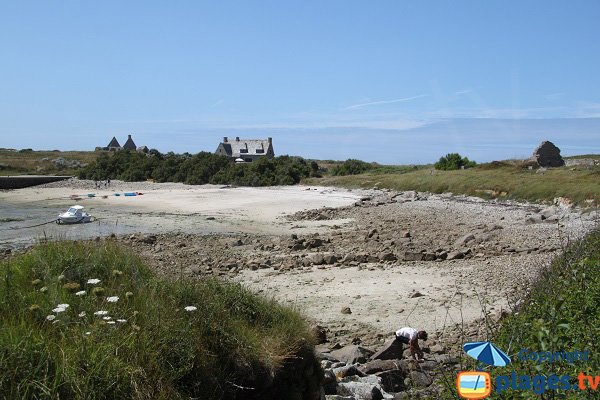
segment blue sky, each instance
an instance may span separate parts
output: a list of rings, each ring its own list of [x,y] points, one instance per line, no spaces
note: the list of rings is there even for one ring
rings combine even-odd
[[[567,155],[600,151],[600,2],[596,1],[342,1],[147,1],[59,2],[35,1],[0,2],[0,147],[51,149],[89,149],[106,144],[114,135],[122,142],[130,132],[138,143],[164,151],[214,151],[222,136],[273,137],[276,153],[331,159],[355,158],[396,164],[434,161],[445,153],[456,151],[478,161],[528,156],[542,139],[552,139]]]

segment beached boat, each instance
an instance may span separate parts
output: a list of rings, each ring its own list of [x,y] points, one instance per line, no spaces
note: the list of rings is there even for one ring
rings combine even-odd
[[[92,217],[83,210],[84,207],[79,205],[74,205],[68,209],[65,213],[60,214],[57,220],[57,224],[69,224],[84,223],[91,222]]]

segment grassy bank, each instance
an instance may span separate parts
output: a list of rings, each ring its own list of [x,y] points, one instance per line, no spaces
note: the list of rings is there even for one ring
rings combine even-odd
[[[582,240],[572,244],[546,269],[532,286],[530,292],[518,308],[496,326],[492,322],[488,327],[491,341],[511,357],[511,363],[505,367],[489,367],[484,369],[492,376],[493,389],[491,399],[597,399],[599,391],[591,390],[586,378],[586,389],[579,391],[579,374],[583,373],[594,377],[600,375],[600,355],[598,351],[600,340],[600,277],[600,230],[596,230]],[[449,383],[444,398],[458,398],[453,382],[457,375],[453,375],[446,379]],[[556,356],[562,352],[571,353],[571,361],[557,358],[552,361],[542,360],[536,354]],[[475,370],[478,366],[468,356],[462,370]],[[516,390],[511,388],[513,375],[517,386]],[[554,374],[560,381],[549,384]],[[573,352],[580,352],[583,359],[577,359]]]
[[[83,164],[88,164],[96,160],[100,152],[84,151],[33,151],[28,149],[17,151],[0,149],[0,176],[33,174],[38,175],[75,175],[80,168],[73,165],[78,163]],[[62,157],[65,161],[57,160]]]
[[[294,355],[311,352],[311,336],[304,320],[294,311],[254,295],[239,285],[215,280],[187,281],[168,281],[156,278],[137,257],[114,243],[92,244],[59,242],[37,246],[31,253],[0,263],[0,393],[6,398],[44,398],[97,399],[270,398],[260,394],[261,388],[273,387],[282,376],[281,367]]]
[[[600,168],[580,169],[559,168],[546,170],[542,173],[509,165],[500,165],[484,164],[476,168],[452,171],[440,171],[429,168],[382,169],[358,175],[332,176],[304,179],[303,183],[311,185],[328,185],[352,188],[370,188],[375,187],[399,190],[412,190],[439,193],[448,192],[471,195],[487,198],[493,197],[540,202],[550,202],[557,197],[566,197],[578,204],[587,204],[584,200],[600,200]]]
[[[563,255],[557,258],[532,288],[531,293],[517,313],[513,314],[503,321],[494,341],[499,347],[508,351],[513,355],[511,364],[506,368],[493,370],[494,375],[507,375],[514,371],[519,375],[533,375],[540,374],[547,377],[553,374],[561,376],[572,376],[571,385],[578,383],[576,379],[580,372],[590,375],[600,375],[600,355],[598,351],[600,342],[600,263],[600,230],[596,230],[581,241],[570,246]],[[565,361],[540,363],[530,360],[524,361],[517,355],[523,348],[530,352],[558,352],[589,351],[589,359],[570,363]],[[546,393],[545,399],[562,394],[568,398],[598,398],[598,392],[585,391],[577,392],[560,390]],[[504,398],[514,398],[520,395],[530,398],[539,398],[531,392],[524,394],[519,391],[507,391]]]

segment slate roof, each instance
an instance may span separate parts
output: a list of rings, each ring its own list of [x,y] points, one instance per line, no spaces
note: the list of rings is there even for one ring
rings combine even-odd
[[[137,148],[131,137],[131,135],[128,135],[128,138],[126,142],[123,146],[123,149],[128,150],[136,150]]]
[[[113,137],[111,141],[110,142],[107,147],[109,148],[114,147],[120,148],[121,147],[119,143],[116,138],[117,137]]]
[[[269,148],[269,141],[266,139],[240,139],[239,141],[235,140],[232,140],[222,143],[225,150],[228,156],[234,157],[238,157],[246,155],[265,155]]]

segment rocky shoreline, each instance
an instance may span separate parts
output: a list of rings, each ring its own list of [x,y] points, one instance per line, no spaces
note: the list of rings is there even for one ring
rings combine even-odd
[[[278,217],[278,224],[289,227],[287,234],[247,233],[201,235],[184,233],[132,234],[110,237],[132,248],[162,275],[189,278],[212,276],[239,281],[259,293],[295,307],[314,323],[322,340],[317,349],[325,374],[324,394],[328,399],[399,398],[417,398],[422,395],[434,396],[441,388],[439,381],[447,373],[454,374],[459,365],[460,347],[464,341],[485,338],[487,323],[495,323],[518,306],[531,283],[556,254],[570,241],[583,235],[597,225],[598,213],[573,208],[563,199],[550,206],[504,201],[488,201],[475,197],[383,190],[352,190],[359,200],[347,206],[304,210]],[[392,359],[371,358],[374,352],[391,346],[388,340],[394,330],[405,325],[426,329],[430,334],[427,361],[419,364],[407,360],[401,349],[394,349]],[[195,216],[218,223],[218,216]]]

